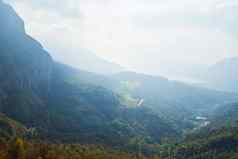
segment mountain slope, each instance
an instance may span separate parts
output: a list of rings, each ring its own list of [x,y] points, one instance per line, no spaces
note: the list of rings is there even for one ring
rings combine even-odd
[[[136,111],[121,105],[117,95],[112,91],[101,86],[83,82],[80,78],[82,74],[90,78],[97,77],[103,79],[106,77],[86,72],[81,73],[67,66],[62,65],[53,61],[51,57],[43,48],[40,44],[25,33],[24,24],[11,7],[0,1],[0,19],[1,23],[0,38],[0,112],[12,119],[20,122],[28,128],[35,128],[41,137],[51,141],[55,141],[93,143],[98,143],[122,147],[128,144],[132,140],[140,136],[151,139],[154,142],[161,142],[164,137],[171,136],[176,136],[177,132],[163,119],[149,111],[141,110],[137,110],[137,114],[141,116],[140,120],[147,121],[153,119],[154,123],[149,128],[145,122],[139,122],[137,118],[128,118],[130,113]],[[77,78],[72,80],[75,75]]]
[[[228,125],[233,124],[238,122],[238,103],[233,103],[229,104],[223,105],[217,108],[213,113],[213,117],[212,119],[214,124],[219,127],[226,125]]]
[[[206,159],[210,158],[221,159],[236,159],[238,156],[238,127],[236,126],[231,126],[233,127],[229,127],[213,130],[215,129],[208,130],[202,133],[199,133],[195,135],[192,135],[183,142],[178,145],[175,146],[172,151],[173,152],[176,159]],[[167,155],[171,157],[171,155],[167,154]]]
[[[143,100],[142,106],[149,108],[153,110],[158,113],[162,117],[176,121],[177,125],[181,128],[185,123],[185,127],[189,126],[192,121],[196,116],[209,116],[218,106],[223,104],[237,101],[238,98],[235,94],[216,91],[192,86],[182,83],[174,81],[170,81],[167,79],[160,77],[152,76],[130,72],[125,72],[114,75],[112,78],[117,81],[118,85],[115,90],[124,97],[121,99],[128,101],[128,97],[131,102],[133,98],[136,103]]]
[[[237,100],[237,95],[194,87],[162,78],[129,72],[117,74],[109,77],[104,76],[79,70],[54,62],[51,57],[43,48],[39,43],[27,35],[24,30],[24,23],[17,15],[12,8],[0,1],[0,14],[2,30],[0,30],[0,69],[0,111],[3,116],[4,122],[3,126],[11,124],[16,125],[21,122],[24,126],[18,125],[20,129],[24,127],[35,129],[40,138],[51,141],[74,143],[98,144],[109,145],[118,149],[136,150],[140,149],[144,152],[151,152],[151,145],[161,144],[169,139],[171,142],[175,138],[181,135],[182,131],[189,126],[190,119],[200,115],[207,115],[221,104],[232,102]],[[8,129],[2,128],[4,131]]]
[[[66,137],[68,141],[72,140],[76,140],[77,136],[79,141],[85,143],[94,143],[92,142],[106,143],[111,145],[118,146],[123,143],[126,144],[138,136],[142,136],[151,138],[153,142],[160,142],[163,137],[167,137],[169,136],[174,137],[177,135],[177,131],[172,128],[171,125],[149,110],[145,109],[131,109],[121,105],[118,95],[108,89],[103,88],[102,86],[91,83],[85,83],[85,79],[83,76],[81,81],[79,75],[83,75],[87,77],[86,79],[93,77],[97,77],[97,80],[102,79],[106,79],[106,77],[78,71],[74,72],[76,70],[60,64],[56,64],[53,79],[54,83],[52,85],[52,89],[49,100],[49,106],[51,115],[51,121],[56,132],[52,132],[53,136],[57,136],[62,139]],[[136,118],[131,114],[136,113],[141,118]],[[156,121],[151,124],[143,122],[153,120]],[[80,79],[74,78],[76,75]],[[75,79],[73,83],[71,79]],[[78,76],[76,72],[80,73]]]
[[[43,50],[42,46],[36,41],[32,39],[32,38],[25,34],[24,23],[17,15],[11,7],[0,2],[0,20],[1,22],[0,39],[0,104],[1,102],[0,108],[1,112],[2,112],[13,118],[25,123],[29,125],[39,124],[39,122],[46,122],[47,124],[47,113],[45,110],[47,97],[49,92],[50,84],[51,71],[53,62],[51,58],[47,52]],[[40,121],[36,118],[42,119]]]
[[[215,112],[210,124],[209,125],[198,130],[193,133],[188,135],[184,141],[178,145],[175,146],[174,151],[176,158],[181,159],[198,159],[196,158],[205,159],[209,158],[224,159],[236,159],[238,156],[238,122],[237,124],[238,118],[238,106],[236,102],[232,104],[224,105],[219,107]]]
[[[25,126],[24,126],[20,123],[9,118],[5,115],[1,113],[0,114],[0,140],[4,139],[7,140],[13,138],[17,136],[24,136],[27,132],[27,130]]]
[[[91,52],[90,50],[79,48],[75,49],[69,48],[71,49],[64,49],[59,47],[61,46],[57,46],[57,49],[52,49],[51,55],[58,61],[62,63],[66,64],[79,69],[99,74],[108,75],[120,72],[126,69],[124,68],[118,64],[111,62],[110,62],[106,60],[101,57],[97,56],[94,52]],[[67,52],[67,54],[64,53]]]
[[[207,71],[205,71],[204,79],[207,83],[206,86],[207,86],[214,89],[226,91],[230,92],[234,92],[238,93],[238,86],[237,82],[238,78],[237,72],[238,66],[238,57],[234,57],[232,58],[228,58],[218,62],[214,65],[210,67]]]
[[[156,113],[163,119],[175,124],[178,131],[187,128],[191,129],[194,125],[193,123],[197,116],[201,116],[210,117],[213,111],[220,105],[227,103],[231,103],[237,101],[238,98],[236,94],[228,93],[221,92],[203,88],[196,87],[179,82],[169,80],[163,77],[153,76],[131,72],[123,72],[109,76],[103,76],[89,73],[81,70],[71,69],[62,65],[59,66],[65,68],[60,70],[66,70],[63,72],[67,73],[69,78],[67,80],[75,84],[80,86],[83,84],[91,84],[91,85],[104,87],[118,94],[119,99],[121,104],[131,108],[144,107],[142,108],[152,109]]]

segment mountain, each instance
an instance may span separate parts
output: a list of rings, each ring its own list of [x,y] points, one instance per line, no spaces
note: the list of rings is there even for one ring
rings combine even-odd
[[[105,76],[95,74],[75,69],[65,65],[55,62],[51,57],[38,42],[25,33],[24,23],[11,7],[0,1],[0,18],[1,24],[0,35],[0,112],[10,119],[19,122],[27,128],[36,130],[39,137],[51,141],[58,141],[74,143],[95,143],[121,147],[125,147],[130,145],[133,149],[137,143],[136,138],[143,136],[146,140],[145,144],[150,142],[160,143],[165,138],[169,136],[174,137],[178,135],[177,131],[165,120],[159,117],[158,115],[147,109],[130,109],[121,104],[117,94],[111,90],[95,84],[97,81],[101,83],[106,80]],[[95,79],[93,83],[86,82],[88,78]]]
[[[231,124],[236,123],[238,122],[238,103],[232,103],[230,104],[222,105],[217,108],[213,113],[213,117],[212,120],[215,125],[216,122],[216,125],[220,127],[222,126]]]
[[[59,47],[58,49],[51,49],[54,50],[51,54],[56,60],[60,62],[71,66],[79,69],[98,74],[108,75],[116,73],[118,73],[125,70],[125,68],[124,68],[118,64],[111,62],[108,61],[98,56],[93,52],[89,50],[80,48],[77,48],[77,50],[71,49],[64,49]],[[64,53],[67,52],[67,54]]]
[[[191,123],[191,119],[193,119],[197,116],[209,116],[219,105],[223,105],[225,103],[231,103],[237,101],[238,98],[236,94],[230,93],[226,93],[212,90],[204,88],[201,88],[190,85],[175,81],[171,81],[165,78],[158,76],[153,76],[131,72],[123,72],[109,76],[104,76],[83,71],[82,70],[74,69],[62,65],[60,66],[67,70],[63,71],[67,73],[70,78],[66,79],[77,85],[88,84],[96,86],[100,86],[112,91],[118,95],[119,100],[121,104],[131,108],[135,108],[140,107],[150,109],[157,113],[158,115],[166,120],[172,120],[172,122],[176,121],[177,124],[180,128],[177,130],[182,130],[183,124],[186,128]]]
[[[165,156],[169,156],[169,157],[173,156],[177,159],[206,159],[210,158],[219,159],[236,159],[238,156],[238,126],[236,125],[237,126],[222,127],[224,128],[214,129],[207,129],[201,132],[194,134],[193,134],[188,137],[182,142],[180,144],[176,145],[172,148],[171,153],[167,153]]]
[[[90,73],[80,70],[76,69],[69,71],[69,67],[67,73],[71,72],[70,78],[68,80],[77,85],[81,85],[87,83],[96,86],[100,86],[112,91],[117,94],[120,102],[123,105],[130,108],[145,108],[153,110],[157,114],[163,119],[168,121],[177,128],[177,131],[182,131],[187,128],[190,129],[194,126],[194,122],[197,116],[203,116],[207,117],[211,116],[214,110],[221,105],[228,103],[232,103],[237,101],[238,99],[237,95],[232,93],[226,93],[205,88],[201,88],[175,81],[171,81],[165,78],[158,76],[153,76],[132,72],[123,72],[109,76],[103,76]]]
[[[24,23],[21,18],[19,18],[15,12],[11,7],[0,2],[0,19],[1,23],[0,38],[0,48],[1,52],[0,57],[0,101],[0,111],[11,117],[16,119],[29,125],[39,124],[39,122],[48,123],[46,107],[46,101],[48,97],[51,82],[50,81],[53,64],[53,62],[50,56],[43,48],[40,44],[29,36],[25,34]]]
[[[226,159],[236,159],[238,156],[238,118],[237,119],[238,111],[238,106],[236,102],[231,104],[227,104],[220,106],[213,112],[213,116],[211,119],[210,124],[186,136],[186,137],[181,143],[177,145],[173,148],[173,152],[175,153],[176,159],[195,159],[199,158],[203,159],[207,158]]]
[[[201,88],[179,82],[175,81],[171,81],[165,78],[157,76],[152,76],[130,72],[123,72],[113,76],[114,80],[117,80],[118,85],[115,89],[118,94],[121,94],[121,100],[127,103],[134,103],[134,105],[137,105],[139,101],[142,101],[141,106],[149,108],[158,113],[161,117],[175,121],[180,129],[180,131],[183,126],[188,127],[192,121],[190,121],[198,116],[205,116],[207,117],[220,105],[237,101],[237,95],[235,94],[216,91],[204,88]]]
[[[192,84],[193,85],[199,87],[203,87],[216,90],[230,92],[237,93],[238,91],[238,87],[237,83],[238,77],[236,71],[238,67],[238,57],[229,57],[231,58],[226,58],[214,64],[210,65],[197,65],[187,66],[187,67],[182,65],[181,67],[172,69],[170,70],[175,70],[175,73],[171,71],[172,75],[170,73],[170,78]],[[177,69],[181,71],[176,71]]]
[[[223,91],[233,92],[238,93],[238,87],[237,83],[238,77],[237,73],[238,63],[238,57],[234,57],[230,58],[227,58],[221,61],[220,61],[213,65],[207,68],[206,71],[204,71],[202,72],[200,77],[204,82],[204,86],[210,88]]]
[[[157,76],[153,76],[131,72],[123,72],[107,76],[76,69],[54,61],[49,53],[45,50],[41,44],[25,33],[24,23],[11,7],[5,4],[0,0],[0,18],[1,24],[0,35],[0,158],[8,159],[19,158],[23,159],[30,158],[62,158],[79,158],[121,158],[121,153],[117,155],[114,150],[122,150],[134,153],[138,152],[139,156],[133,157],[124,154],[125,158],[143,158],[142,153],[146,155],[153,155],[159,152],[161,157],[168,158],[184,159],[213,158],[224,159],[237,157],[238,144],[236,119],[237,113],[236,104],[230,104],[237,102],[238,98],[236,94],[217,91],[196,87]],[[212,123],[201,127],[195,118],[207,118]],[[100,146],[92,150],[89,146],[76,145],[79,143],[84,144],[95,144]],[[229,123],[222,126],[218,120]],[[217,122],[220,126],[214,129]],[[108,150],[103,146],[113,148]]]
[[[54,125],[54,129],[57,132],[52,132],[51,136],[62,139],[67,137],[66,141],[75,140],[78,135],[80,143],[94,143],[92,142],[106,143],[114,146],[130,142],[139,136],[149,137],[151,142],[160,142],[162,138],[169,136],[173,138],[179,134],[166,120],[161,118],[149,109],[143,108],[129,108],[121,104],[118,94],[110,89],[112,81],[107,79],[106,77],[74,69],[61,64],[56,64],[54,70],[53,81],[57,81],[52,84],[52,89],[49,100],[49,104],[51,112],[51,121]],[[101,84],[103,80],[104,85]],[[102,86],[108,87],[106,89]],[[150,123],[153,119],[154,122]]]

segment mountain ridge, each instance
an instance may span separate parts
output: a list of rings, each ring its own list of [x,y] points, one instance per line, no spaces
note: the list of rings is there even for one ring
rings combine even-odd
[[[225,153],[229,150],[235,151],[237,146],[237,128],[229,127],[224,130],[222,128],[217,130],[202,128],[202,133],[194,134],[184,137],[189,131],[197,128],[200,124],[195,118],[201,116],[204,118],[212,119],[214,110],[220,111],[225,110],[221,105],[225,104],[226,109],[228,103],[233,102],[238,100],[238,98],[236,94],[205,89],[196,87],[175,81],[171,81],[165,78],[130,72],[124,72],[108,76],[88,72],[80,70],[55,62],[47,51],[46,52],[41,44],[25,33],[22,21],[12,9],[0,1],[0,7],[6,8],[0,11],[0,21],[4,22],[1,25],[7,30],[0,30],[0,34],[5,34],[0,39],[0,133],[0,147],[1,145],[1,136],[12,136],[16,139],[11,139],[7,146],[12,145],[13,150],[17,150],[17,154],[23,155],[25,149],[36,146],[33,143],[26,143],[16,135],[19,131],[19,136],[29,130],[34,130],[37,132],[36,141],[41,140],[51,143],[69,143],[67,146],[59,144],[55,147],[59,147],[58,152],[60,152],[62,146],[65,153],[70,154],[69,149],[75,147],[74,143],[106,145],[114,149],[135,152],[139,151],[139,155],[134,158],[141,158],[142,153],[151,155],[158,151],[165,158],[173,158],[175,155],[179,159],[198,159],[201,154],[206,157],[214,153],[216,147],[221,153]],[[48,150],[49,145],[36,145],[44,149],[44,152],[54,152],[53,149]],[[232,109],[228,109],[228,116],[233,113],[237,105],[233,105]],[[84,155],[85,151],[84,148],[76,154]],[[226,113],[221,113],[222,119],[227,117]],[[30,137],[24,136],[28,140],[35,140]],[[9,25],[20,28],[17,29],[9,27]],[[236,112],[232,117],[237,117]],[[8,148],[5,152],[11,152]],[[100,151],[96,151],[96,157]],[[10,19],[5,22],[5,18]],[[32,152],[31,149],[27,151]]]
[[[238,57],[232,57],[230,58],[223,59],[223,60],[218,62],[214,65],[209,68],[205,76],[205,78],[208,82],[207,86],[215,89],[227,91],[232,92],[238,93],[238,86],[236,81],[238,80],[238,77],[236,73],[238,66]]]
[[[41,44],[26,34],[23,23],[20,17],[15,13],[13,9],[0,1],[0,7],[7,8],[4,10],[0,10],[0,20],[4,23],[0,24],[7,29],[7,25],[15,26],[6,30],[0,30],[0,34],[4,31],[4,37],[0,37],[0,104],[0,112],[12,119],[18,121],[27,127],[36,129],[41,137],[53,141],[71,142],[94,143],[98,143],[121,147],[140,135],[153,139],[154,142],[160,142],[167,135],[174,136],[178,134],[175,130],[156,114],[152,116],[153,112],[142,110],[136,110],[137,114],[145,121],[150,121],[151,117],[159,125],[151,124],[149,128],[145,122],[139,123],[137,118],[128,118],[127,114],[131,114],[134,110],[128,109],[121,104],[116,93],[102,86],[83,82],[79,85],[75,83],[84,75],[92,79],[99,77],[103,80],[105,76],[96,75],[92,73],[79,71],[64,65],[55,62],[47,51],[43,48]],[[73,77],[77,75],[76,82],[72,81]],[[19,27],[16,31],[15,27]],[[9,18],[8,14],[12,15]]]

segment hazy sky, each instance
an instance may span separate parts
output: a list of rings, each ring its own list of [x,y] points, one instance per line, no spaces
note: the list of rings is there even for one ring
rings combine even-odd
[[[185,67],[191,64],[210,64],[225,57],[238,56],[238,0],[4,0],[10,3],[25,20],[27,32],[32,35],[43,43],[45,47],[51,50],[63,49],[68,50],[76,50],[79,48],[86,48],[104,58],[118,63],[129,68],[142,72],[155,73],[163,71],[167,68],[173,68],[179,65]]]

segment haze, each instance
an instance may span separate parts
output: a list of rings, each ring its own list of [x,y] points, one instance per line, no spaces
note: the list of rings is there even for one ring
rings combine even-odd
[[[152,74],[162,74],[168,77],[172,71],[176,72],[189,68],[199,69],[206,65],[210,65],[224,58],[238,55],[238,2],[234,0],[136,0],[41,0],[5,0],[15,8],[20,16],[25,20],[27,32],[43,43],[44,47],[50,51],[56,60],[67,63],[80,57],[76,50],[86,49],[109,61],[117,63],[130,70]]]

